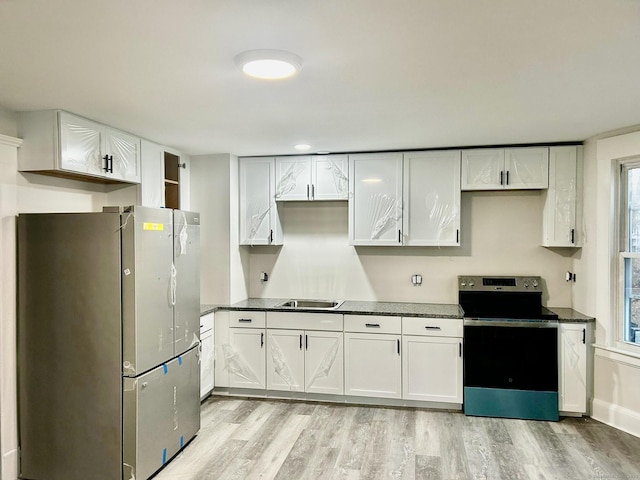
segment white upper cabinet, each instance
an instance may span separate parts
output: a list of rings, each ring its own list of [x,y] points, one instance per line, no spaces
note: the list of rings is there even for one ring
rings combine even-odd
[[[60,144],[60,169],[76,172],[80,172],[98,176],[104,175],[107,164],[101,156],[103,129],[101,125],[86,119],[63,112],[59,112]]]
[[[140,139],[135,136],[63,111],[50,110],[48,111],[24,112],[19,113],[19,133],[25,140],[19,152],[19,170],[24,171],[36,171],[40,173],[55,174],[77,178],[90,177],[106,182],[140,183]]]
[[[349,155],[349,240],[351,245],[402,245],[402,180],[403,158],[402,153],[376,153],[374,154]]]
[[[505,189],[546,189],[548,186],[548,165],[549,149],[546,147],[532,147],[530,148],[514,148],[505,150]]]
[[[462,151],[462,163],[461,186],[462,190],[495,190],[504,188],[504,149],[476,149]]]
[[[282,245],[282,230],[275,200],[275,177],[276,163],[274,158],[254,157],[239,158],[239,167],[240,221],[240,245]]]
[[[106,126],[104,132],[104,146],[103,151],[108,158],[109,170],[106,174],[107,177],[133,183],[140,183],[140,161],[141,155],[140,138],[118,130]]]
[[[505,149],[495,148],[462,150],[462,165],[461,186],[462,190],[490,190],[513,189],[546,189],[548,185],[548,161],[549,149],[545,147],[526,147]]]
[[[348,155],[321,155],[323,156],[313,157],[312,168],[312,200],[348,200]]]
[[[276,157],[276,190],[275,197],[277,201],[339,200],[346,200],[348,196],[348,157],[344,155],[326,155],[321,156],[308,156]]]
[[[311,157],[305,156],[303,157],[293,156],[291,157],[277,157],[275,161],[276,169],[276,180],[275,199],[278,201],[292,201],[307,200],[311,199]]]
[[[408,152],[404,154],[403,215],[403,245],[426,246],[454,246],[460,244],[460,205],[461,199],[460,180],[461,154],[460,150],[447,150],[443,151]]]
[[[164,182],[164,149],[159,145],[142,139],[141,144],[141,172],[140,203],[143,206],[155,207],[158,208],[165,207]]]
[[[542,245],[549,247],[574,247],[582,245],[578,227],[579,209],[579,198],[581,191],[581,163],[580,146],[562,146],[560,147],[551,147],[549,155],[549,187],[546,193],[543,215],[543,236]]]

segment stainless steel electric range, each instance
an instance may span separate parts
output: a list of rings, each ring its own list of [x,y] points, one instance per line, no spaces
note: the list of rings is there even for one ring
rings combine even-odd
[[[459,276],[458,280],[460,305],[464,311],[464,411],[466,415],[558,421],[558,316],[542,305],[542,279],[536,276]]]

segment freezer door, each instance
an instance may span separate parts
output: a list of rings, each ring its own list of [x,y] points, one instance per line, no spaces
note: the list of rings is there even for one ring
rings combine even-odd
[[[126,480],[133,479],[146,479],[164,465],[173,455],[170,448],[177,421],[177,416],[174,399],[175,395],[175,376],[169,373],[172,366],[168,363],[154,369],[136,378],[123,377],[123,388],[124,422],[122,478]]]
[[[174,356],[173,313],[173,305],[176,301],[175,272],[173,265],[173,216],[171,210],[136,206],[121,215],[122,219],[122,249],[123,353],[123,375],[134,377],[170,360]]]
[[[177,362],[177,368],[173,368],[173,372],[176,376],[177,396],[177,413],[178,417],[177,428],[175,431],[174,442],[175,453],[190,441],[200,429],[200,351],[198,345],[177,358],[174,362]]]
[[[175,356],[183,353],[199,343],[200,314],[200,214],[192,212],[174,210],[174,262],[176,270],[176,303],[174,312],[175,326]]]
[[[21,457],[20,478],[58,480],[112,480],[120,477],[122,460],[122,425],[120,263],[120,214],[81,213],[77,214],[21,214],[17,220],[18,236],[18,422]],[[1,368],[12,368],[4,363]]]

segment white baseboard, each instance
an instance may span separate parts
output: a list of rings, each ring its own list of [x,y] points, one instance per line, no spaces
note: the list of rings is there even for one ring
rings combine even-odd
[[[592,406],[592,418],[635,436],[640,437],[640,412],[635,411],[598,399],[594,399]]]
[[[5,480],[18,480],[18,453],[16,449],[10,451],[3,454],[2,458],[2,462],[0,466],[0,479]]]

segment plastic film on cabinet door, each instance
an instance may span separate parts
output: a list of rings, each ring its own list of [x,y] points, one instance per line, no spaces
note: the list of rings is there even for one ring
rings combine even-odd
[[[237,351],[234,348],[231,344],[223,344],[222,347],[225,360],[225,369],[231,374],[233,374],[243,379],[252,384],[260,385],[261,383],[256,374],[252,371],[250,367]]]
[[[346,196],[348,191],[348,177],[342,170],[334,160],[330,160],[328,168],[330,169],[332,175],[332,179],[336,190],[339,194]]]
[[[328,377],[336,360],[338,353],[340,349],[340,342],[337,338],[328,350],[316,369],[313,375],[307,384],[309,387],[313,385],[316,380],[323,378]]]
[[[285,383],[289,387],[293,389],[298,386],[294,380],[294,376],[286,360],[286,357],[282,349],[275,338],[270,334],[269,338],[271,354],[271,358],[273,362],[274,369],[276,373]]]
[[[448,204],[442,201],[437,193],[428,193],[425,198],[426,209],[429,213],[429,223],[435,227],[435,240],[437,246],[445,238],[450,237],[456,227],[456,221],[459,215],[459,211],[457,206]]]
[[[301,174],[305,167],[304,163],[295,160],[287,169],[279,180],[276,186],[276,191],[275,198],[277,199],[282,197],[293,191],[296,188],[299,175]]]
[[[371,240],[377,239],[388,230],[395,226],[395,222],[401,218],[401,208],[398,204],[397,199],[386,194],[378,193],[371,195],[369,201],[369,221],[371,233]]]

